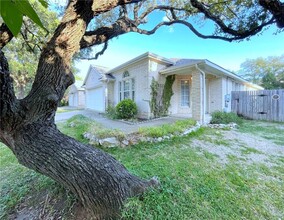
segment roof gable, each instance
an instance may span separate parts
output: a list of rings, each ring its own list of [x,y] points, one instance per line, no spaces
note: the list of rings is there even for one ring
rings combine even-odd
[[[83,86],[86,86],[88,84],[95,84],[100,83],[101,79],[103,79],[104,78],[107,71],[107,68],[102,66],[98,66],[90,65],[86,76],[83,83]]]
[[[169,59],[166,58],[150,52],[147,52],[134,58],[114,68],[109,71],[108,72],[108,73],[112,73],[119,70],[126,68],[129,66],[141,61],[141,60],[146,59],[151,60],[149,59],[153,59],[160,62],[170,65],[174,64],[174,62]]]
[[[79,80],[76,80],[75,83],[70,86],[70,87],[69,93],[73,94],[71,93],[76,93],[78,91],[82,91],[85,89],[81,87],[83,86],[82,85],[83,81]]]

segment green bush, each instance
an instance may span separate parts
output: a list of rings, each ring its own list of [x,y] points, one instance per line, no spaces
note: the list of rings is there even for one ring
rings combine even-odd
[[[113,106],[108,106],[106,110],[106,116],[111,119],[117,119],[118,118],[116,110],[117,109]]]
[[[240,124],[242,123],[242,119],[236,114],[232,112],[226,112],[216,111],[211,114],[212,118],[210,122],[212,124],[226,124],[233,123]]]
[[[134,118],[137,114],[138,111],[136,103],[130,99],[125,99],[118,103],[116,107],[116,113],[118,118],[121,119],[127,119]]]

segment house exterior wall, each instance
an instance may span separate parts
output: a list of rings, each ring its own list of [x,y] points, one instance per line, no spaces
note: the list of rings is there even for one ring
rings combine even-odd
[[[144,60],[129,66],[121,70],[112,73],[115,77],[116,79],[114,83],[114,91],[113,102],[116,106],[119,102],[119,82],[124,80],[123,79],[123,72],[128,71],[130,75],[129,79],[130,78],[134,78],[135,80],[135,95],[134,100],[138,107],[138,117],[144,117],[148,118],[148,117],[150,110],[149,102],[147,101],[149,98],[148,90],[147,88],[149,87],[147,77],[149,68],[148,61],[149,60],[145,59]]]
[[[102,86],[102,82],[100,81],[100,77],[101,77],[98,73],[90,72],[88,76],[88,78],[85,83],[85,88],[88,89],[96,88],[100,86]]]
[[[160,84],[165,84],[165,77],[159,74],[160,70],[166,67],[166,65],[153,59],[145,58],[145,59],[119,70],[112,73],[115,77],[115,81],[113,85],[113,97],[109,97],[110,102],[112,102],[114,106],[118,104],[120,100],[119,93],[119,82],[122,82],[124,80],[123,75],[124,71],[128,71],[130,75],[129,79],[134,78],[135,80],[135,96],[134,100],[137,105],[138,109],[138,117],[144,118],[148,118],[152,117],[150,108],[151,94],[151,87],[152,79],[158,80]],[[108,95],[110,95],[111,88],[108,86],[109,90]]]
[[[193,119],[200,121],[202,118],[203,105],[202,101],[202,76],[200,72],[195,71],[193,72],[192,73],[192,90],[191,88],[192,94],[192,115]]]
[[[209,113],[211,113],[215,111],[220,111],[231,112],[231,92],[234,91],[238,91],[257,90],[254,88],[244,84],[243,82],[237,81],[229,77],[220,77],[218,78],[214,77],[216,78],[210,78],[208,81],[208,86],[209,92],[208,90],[209,99],[208,101],[209,105],[207,109],[209,108]]]
[[[223,78],[213,78],[208,81],[209,93],[209,113],[211,113],[215,111],[222,111],[223,101]]]
[[[85,107],[85,91],[83,90],[78,90],[78,107],[82,108]]]
[[[107,86],[107,106],[113,106],[113,107],[115,106],[114,101],[114,96],[116,95],[114,89],[114,82],[108,82],[106,86]]]
[[[80,88],[81,89],[77,89],[76,85],[74,84],[72,85],[71,85],[69,93],[68,102],[69,106],[74,107],[79,107],[81,108],[85,106],[85,90]]]
[[[246,85],[242,82],[239,82],[231,78],[227,77],[223,77],[222,83],[223,87],[223,94],[222,106],[222,110],[226,112],[231,112],[231,95],[232,91],[245,91],[256,90],[255,88],[248,86],[250,85]]]
[[[103,73],[99,72],[89,72],[88,77],[85,83],[86,93],[86,101],[85,106],[88,108],[90,101],[94,108],[94,100],[104,105],[104,111],[106,106],[110,105],[115,106],[120,102],[119,86],[119,82],[122,82],[126,79],[135,79],[134,87],[135,93],[134,100],[138,107],[138,117],[147,118],[151,117],[150,103],[151,101],[151,85],[153,77],[159,84],[164,85],[166,80],[166,74],[177,74],[173,86],[173,95],[171,99],[171,104],[169,108],[169,114],[191,114],[197,120],[201,120],[204,112],[209,113],[216,111],[231,111],[231,99],[230,97],[231,91],[254,90],[251,86],[236,77],[214,67],[206,69],[206,64],[194,67],[193,65],[184,68],[173,68],[160,72],[162,70],[167,68],[171,61],[153,56],[141,56],[115,68],[111,73],[115,77],[115,81],[109,81],[101,80]],[[189,88],[190,106],[181,107],[181,80],[189,80]],[[96,96],[95,91],[104,91],[102,99]],[[187,97],[183,94],[183,104],[187,105]],[[203,71],[205,71],[205,89],[203,86]],[[123,78],[124,71],[128,71],[129,77]],[[187,91],[187,85],[183,85],[183,91]],[[89,95],[92,93],[93,98]],[[205,93],[205,101],[204,98],[204,91]],[[197,69],[202,68],[202,70]]]
[[[169,113],[172,114],[192,114],[192,88],[191,73],[187,74],[189,75],[176,75],[174,83],[172,88],[174,93],[171,99],[171,104],[169,108]],[[189,81],[190,89],[189,95],[190,101],[190,106],[181,106],[181,80],[187,80]]]
[[[159,62],[153,59],[151,59],[148,61],[148,65],[147,84],[145,91],[145,100],[147,100],[149,107],[147,114],[147,118],[153,117],[150,107],[151,97],[151,84],[153,79],[157,81],[158,81],[159,84],[164,85],[166,80],[166,77],[163,75],[159,74],[159,71],[165,68],[166,68],[166,64]]]

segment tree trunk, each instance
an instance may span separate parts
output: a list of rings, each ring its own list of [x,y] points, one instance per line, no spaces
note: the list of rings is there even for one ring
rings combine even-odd
[[[17,136],[13,138],[14,142],[14,146],[13,151],[21,164],[27,167],[50,177],[70,189],[73,193],[79,197],[83,204],[93,210],[96,218],[110,218],[116,216],[124,201],[128,198],[142,193],[150,186],[154,186],[157,182],[153,180],[148,181],[142,180],[128,172],[125,167],[108,154],[91,146],[84,145],[75,140],[60,133],[55,126],[48,126],[38,123],[32,123],[24,126],[17,132]]]
[[[147,188],[158,184],[157,179],[143,180],[129,173],[125,167],[108,154],[89,145],[85,145],[63,134],[59,131],[54,123],[54,118],[57,101],[54,97],[49,94],[47,100],[43,99],[46,91],[39,90],[29,95],[35,101],[32,101],[27,98],[20,100],[15,100],[12,87],[2,87],[0,101],[1,101],[0,128],[0,140],[8,146],[13,152],[21,164],[40,173],[49,177],[62,184],[73,192],[85,206],[91,210],[94,214],[94,219],[105,219],[117,217],[124,201],[128,198],[143,193]],[[8,73],[7,65],[3,65],[5,62],[5,57],[1,56],[1,70],[0,74],[2,82],[11,80]],[[45,88],[45,81],[36,85],[40,88]],[[45,64],[41,64],[43,69],[48,68]]]
[[[54,120],[56,109],[68,86],[74,82],[74,77],[71,71],[70,64],[73,56],[80,48],[80,42],[85,32],[87,25],[96,13],[109,10],[119,4],[130,2],[129,0],[122,1],[118,0],[106,1],[79,1],[73,0],[68,6],[61,23],[56,30],[53,36],[42,51],[35,79],[30,93],[25,98],[20,100],[16,99],[7,61],[2,51],[0,50],[0,140],[11,149],[21,164],[38,172],[50,177],[71,190],[80,200],[84,205],[92,210],[96,219],[104,219],[116,217],[124,201],[128,198],[144,192],[147,188],[158,184],[157,179],[143,180],[129,173],[126,168],[112,157],[102,151],[81,143],[61,133],[56,127]],[[1,37],[9,36],[7,27],[2,25],[0,29],[0,49],[11,39]]]

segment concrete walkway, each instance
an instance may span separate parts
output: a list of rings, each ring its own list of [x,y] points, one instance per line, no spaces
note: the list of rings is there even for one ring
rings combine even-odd
[[[101,114],[95,111],[89,110],[75,110],[71,108],[65,107],[63,107],[67,110],[72,110],[72,111],[61,113],[56,113],[55,120],[57,122],[64,121],[70,118],[75,115],[81,114],[96,121],[97,122],[103,125],[104,127],[112,129],[118,129],[127,134],[135,132],[137,132],[140,127],[149,127],[158,126],[164,124],[171,124],[178,120],[181,120],[186,118],[174,117],[168,117],[147,121],[140,123],[134,124],[130,124],[127,122],[112,120],[105,117]]]

